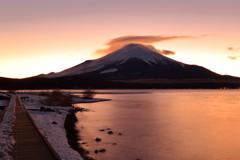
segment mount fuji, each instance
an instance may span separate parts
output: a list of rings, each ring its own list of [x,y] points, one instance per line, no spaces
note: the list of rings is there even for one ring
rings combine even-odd
[[[140,44],[128,44],[122,48],[103,57],[95,60],[89,60],[82,63],[73,67],[57,73],[52,73],[45,75],[39,75],[38,78],[49,78],[72,77],[84,77],[99,78],[109,80],[115,80],[150,79],[183,79],[212,78],[219,78],[222,76],[215,73],[203,67],[195,65],[190,65],[174,60],[163,55],[158,53],[154,48],[150,47]]]
[[[68,89],[90,88],[101,89],[105,88],[108,89],[116,88],[120,89],[130,89],[169,88],[179,88],[177,89],[196,88],[240,88],[240,78],[224,75],[220,75],[200,66],[186,64],[172,59],[160,54],[157,50],[152,47],[146,46],[139,44],[128,44],[122,48],[103,57],[95,60],[89,60],[61,72],[42,75],[21,79],[12,79],[0,77],[0,88],[5,89],[57,89],[61,88]]]

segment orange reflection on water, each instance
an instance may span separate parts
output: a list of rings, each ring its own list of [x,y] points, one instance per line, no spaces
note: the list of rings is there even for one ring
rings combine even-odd
[[[157,90],[150,94],[120,95],[103,95],[107,98],[112,98],[113,100],[109,102],[103,102],[92,104],[82,104],[92,111],[78,114],[80,120],[78,126],[85,126],[81,133],[84,140],[89,141],[86,149],[93,150],[97,147],[102,147],[107,148],[109,152],[96,157],[100,159],[112,159],[121,160],[122,157],[115,158],[119,154],[130,159],[138,158],[143,159],[151,159],[156,160],[160,159],[169,160],[224,160],[229,159],[234,160],[240,159],[239,149],[240,147],[240,104],[240,93],[236,90],[229,90],[225,91],[221,90]],[[116,132],[123,132],[124,136],[119,137],[115,136],[110,136],[99,132],[99,129],[109,127]],[[90,140],[96,136],[101,136],[106,142],[95,144],[94,140]],[[110,145],[113,141],[119,144],[117,147]]]

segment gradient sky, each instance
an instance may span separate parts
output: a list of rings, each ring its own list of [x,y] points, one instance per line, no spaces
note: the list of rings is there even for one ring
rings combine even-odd
[[[111,50],[113,46],[111,42],[125,38],[132,38],[131,43],[137,42],[152,45],[157,49],[170,51],[174,53],[166,56],[184,63],[200,65],[220,74],[226,74],[240,77],[240,0],[166,0],[68,0],[2,0],[0,3],[0,77],[22,78],[50,72],[58,72],[78,64],[86,60],[100,58],[107,51]],[[152,40],[160,38],[162,40]]]

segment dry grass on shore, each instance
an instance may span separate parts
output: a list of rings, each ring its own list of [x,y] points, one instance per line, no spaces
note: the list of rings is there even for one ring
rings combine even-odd
[[[60,90],[54,90],[53,92],[49,93],[45,93],[43,96],[47,97],[39,102],[42,103],[40,104],[51,106],[71,106],[73,101],[73,96],[71,95],[62,93]]]

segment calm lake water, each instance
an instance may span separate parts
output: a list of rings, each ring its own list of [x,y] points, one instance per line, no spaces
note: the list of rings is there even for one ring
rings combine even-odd
[[[151,93],[139,94],[97,94],[95,98],[109,98],[113,101],[100,102],[96,103],[80,104],[77,106],[86,108],[90,110],[89,112],[81,112],[77,113],[78,120],[77,127],[81,132],[82,142],[88,142],[82,145],[85,149],[89,150],[92,157],[98,160],[134,160],[138,159],[143,160],[240,160],[240,90],[113,90],[116,92],[149,92]],[[95,149],[106,149],[106,152],[95,154]],[[98,131],[101,129],[106,129],[109,128],[115,133],[109,136],[108,130],[102,131]],[[95,137],[102,138],[101,142],[95,142]],[[105,90],[104,92],[113,92]],[[122,133],[122,135],[117,134]]]

